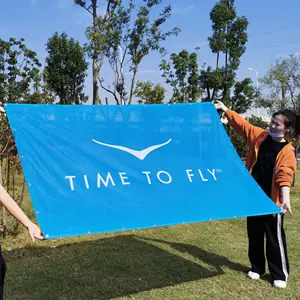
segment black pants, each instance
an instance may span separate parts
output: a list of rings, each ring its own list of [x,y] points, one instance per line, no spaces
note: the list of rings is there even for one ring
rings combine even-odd
[[[287,254],[286,238],[283,226],[284,216],[283,214],[273,214],[275,215],[270,215],[250,217],[247,218],[247,227],[249,243],[249,247],[248,251],[249,257],[252,267],[252,271],[262,275],[266,272],[265,265],[264,238],[266,235],[266,256],[270,273],[274,281],[275,280],[281,280],[286,281],[289,273],[289,264]]]
[[[6,270],[6,264],[3,256],[1,250],[1,246],[0,248],[0,300],[3,300],[4,292],[4,285]]]

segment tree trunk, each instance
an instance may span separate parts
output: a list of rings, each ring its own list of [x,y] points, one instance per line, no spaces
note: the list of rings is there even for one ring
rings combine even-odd
[[[227,95],[228,85],[228,55],[229,57],[228,48],[228,43],[227,39],[228,35],[228,23],[226,26],[226,44],[225,61],[225,76],[224,87],[222,101],[224,101]],[[229,2],[227,2],[228,7],[229,6]]]
[[[286,96],[286,88],[284,83],[282,83],[282,88],[281,86],[282,90],[281,88],[282,96],[281,109],[284,109],[286,100],[285,94]]]
[[[218,68],[219,64],[219,60],[220,54],[218,51],[217,55],[216,68],[216,73],[218,77],[218,73],[219,69],[218,71],[219,67]],[[216,87],[215,89],[214,87],[211,99],[208,100],[213,101],[215,96],[216,91]]]
[[[19,206],[22,206],[23,204],[25,194],[26,182],[24,177],[23,181],[22,188],[20,196],[20,199]]]
[[[132,102],[132,101],[134,90],[136,76],[138,69],[138,68],[136,65],[133,72],[132,82],[131,83],[130,93],[129,104],[133,103]]]
[[[207,86],[207,101],[212,101],[210,97],[210,90]]]
[[[93,59],[93,105],[96,105],[101,104],[101,100],[99,94],[100,87],[99,86],[99,75],[100,69],[97,63],[98,56],[96,51],[94,48]],[[93,21],[94,31],[95,33],[97,31],[96,26],[98,25],[96,24],[97,18],[97,0],[92,0],[93,17]]]
[[[3,185],[2,174],[2,158],[0,158],[0,185]]]
[[[294,109],[296,111],[297,110],[297,106],[294,100],[294,94],[293,87],[289,85],[288,84],[288,88],[290,92],[291,97],[291,101]]]
[[[228,72],[228,50],[226,50],[225,57],[225,74],[224,89],[223,94],[222,101],[224,101],[227,94],[227,90],[228,88],[227,84]]]
[[[101,102],[99,94],[99,84],[98,77],[100,69],[99,68],[97,64],[97,59],[94,54],[93,61],[93,105],[97,105],[102,103]]]
[[[1,231],[4,232],[5,230],[6,225],[5,222],[6,224],[5,210],[4,206],[1,206],[2,213],[1,216],[2,214],[1,223]],[[0,185],[3,186],[2,168],[2,157],[0,160]]]
[[[1,223],[2,227],[1,229],[4,235],[6,235],[7,226],[6,215],[6,210],[4,206],[2,204],[2,218]],[[0,172],[1,170],[0,177],[0,184],[3,185],[2,168],[2,164],[3,160],[1,158],[1,163]],[[9,164],[8,155],[7,157],[7,164]]]
[[[7,192],[9,192],[10,184],[10,175],[9,177],[10,173],[10,159],[8,155],[7,157],[7,165],[6,180],[6,186]]]

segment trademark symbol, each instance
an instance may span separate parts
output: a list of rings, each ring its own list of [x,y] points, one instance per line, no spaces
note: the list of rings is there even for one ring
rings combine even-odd
[[[218,173],[222,173],[222,170],[220,169],[216,169],[217,174]]]

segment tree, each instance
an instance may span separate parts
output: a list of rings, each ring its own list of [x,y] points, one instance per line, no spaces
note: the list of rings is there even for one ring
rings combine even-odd
[[[28,49],[23,38],[19,40],[11,38],[7,41],[0,39],[0,101],[4,103],[53,103],[54,99],[44,83],[42,81],[42,77],[40,71],[41,64],[38,59],[36,54],[33,50]],[[0,158],[16,150],[9,125],[6,119],[2,117],[1,124],[0,153]]]
[[[38,59],[36,54],[33,50],[28,49],[23,38],[18,40],[14,38],[11,38],[7,41],[0,39],[0,101],[4,103],[32,103],[33,98],[39,97],[38,103],[46,103],[45,98],[41,97],[42,90],[46,93],[48,93],[47,87],[43,84],[40,71],[41,64]],[[0,117],[0,183],[8,190],[19,205],[22,203],[25,193],[25,178],[19,180],[21,171],[21,165],[17,155],[17,151],[10,127],[7,118],[2,114]],[[18,231],[18,223],[7,213],[5,208],[1,206],[0,223],[0,230],[3,235],[14,234]],[[53,99],[49,98],[47,102],[52,103]]]
[[[159,84],[154,85],[152,82],[148,81],[146,82],[137,82],[136,89],[134,95],[139,99],[137,103],[144,104],[163,104],[163,101],[165,97],[166,90]]]
[[[130,34],[129,52],[131,60],[131,64],[130,69],[133,73],[131,84],[129,100],[129,105],[132,101],[133,94],[136,76],[140,64],[144,58],[146,56],[152,51],[157,50],[162,53],[166,50],[160,46],[161,42],[166,40],[166,38],[172,35],[176,35],[180,32],[178,28],[174,28],[171,30],[164,33],[159,29],[167,20],[171,15],[171,6],[169,5],[164,8],[160,13],[158,18],[153,21],[151,25],[150,20],[150,10],[162,3],[162,0],[145,0],[146,4],[145,6],[141,6],[137,14],[137,16]]]
[[[252,81],[250,78],[246,78],[240,82],[236,82],[234,88],[233,96],[230,97],[230,108],[238,113],[244,113],[249,109],[250,109],[255,98],[256,94],[255,88],[252,85]]]
[[[287,58],[276,60],[275,64],[271,65],[267,73],[261,80],[263,87],[267,88],[269,92],[266,96],[262,96],[260,103],[263,106],[267,108],[272,112],[276,111],[283,108],[290,108],[296,111],[296,112],[300,112],[300,55],[292,54]]]
[[[57,32],[48,40],[47,45],[48,56],[46,59],[44,74],[45,81],[49,87],[49,89],[59,97],[59,104],[79,104],[87,101],[88,97],[83,94],[85,76],[87,76],[86,72],[88,67],[88,64],[85,59],[85,52],[79,43],[72,38],[68,39],[67,33],[58,34]]]
[[[212,22],[213,36],[208,38],[211,51],[216,54],[216,67],[214,70],[211,66],[205,67],[201,72],[200,83],[201,81],[201,86],[206,93],[206,97],[202,100],[207,101],[212,101],[216,99],[220,99],[225,102],[230,100],[230,91],[235,82],[236,72],[240,64],[240,59],[246,49],[247,35],[246,31],[248,26],[248,22],[246,17],[238,17],[236,11],[234,0],[220,0],[213,8],[210,14],[210,18]],[[223,64],[222,61],[222,55],[223,57]]]
[[[27,48],[25,41],[22,37],[20,40],[11,38],[7,41],[0,39],[0,101],[4,103],[53,103],[54,99],[47,87],[42,81],[42,76],[40,72],[41,63],[39,61],[35,52]],[[14,141],[12,135],[7,119],[2,117],[1,122],[0,151],[0,159],[12,153],[16,152]],[[0,164],[0,171],[1,169],[1,162]]]
[[[111,2],[108,18],[102,17],[98,17],[98,29],[102,29],[97,36],[93,36],[98,40],[93,43],[100,45],[109,45],[103,50],[115,75],[115,80],[112,88],[104,85],[104,78],[100,79],[101,88],[112,94],[117,104],[127,103],[131,104],[133,99],[137,75],[139,66],[145,57],[152,51],[158,51],[163,54],[165,50],[160,44],[170,36],[179,34],[179,28],[174,28],[165,32],[160,29],[171,15],[171,9],[170,5],[163,8],[156,19],[150,14],[156,10],[158,6],[162,3],[162,0],[142,0],[145,4],[138,7],[135,18],[133,20],[133,12],[135,11],[136,5],[134,0],[129,1],[129,5],[125,7],[122,0]],[[129,63],[129,70],[132,74],[128,98],[125,89],[124,67]]]
[[[92,42],[89,48],[90,48],[90,52],[89,52],[92,59],[93,79],[93,103],[94,105],[101,104],[101,99],[99,93],[100,88],[99,85],[99,74],[103,63],[104,55],[102,51],[102,53],[98,51],[96,46]],[[92,16],[93,19],[92,34],[97,34],[95,33],[100,30],[97,29],[97,0],[84,1],[82,0],[74,0],[74,3],[82,7],[88,11]],[[98,63],[99,58],[99,54],[101,57],[100,61],[102,61],[102,65]],[[106,7],[109,7],[111,1],[108,1],[108,6]]]
[[[97,18],[97,27],[99,31],[95,34],[91,33],[91,28],[90,30],[89,37],[97,47],[98,51],[102,53],[101,58],[101,63],[103,65],[104,57],[108,59],[109,64],[114,74],[114,81],[112,85],[104,86],[104,79],[99,77],[101,88],[112,95],[117,104],[124,104],[127,99],[127,92],[125,89],[125,81],[124,70],[125,64],[129,62],[128,54],[129,50],[128,48],[129,42],[129,32],[133,9],[134,9],[134,2],[130,0],[128,7],[125,8],[122,4],[122,1],[109,1],[107,10],[108,12],[107,16]]]
[[[175,103],[196,102],[202,94],[202,90],[199,84],[199,76],[198,59],[196,53],[190,53],[186,50],[182,50],[179,54],[172,53],[170,57],[172,63],[168,63],[165,59],[161,61],[160,68],[163,72],[163,76],[167,84],[170,84],[173,89],[173,94],[170,102]]]
[[[34,90],[33,93],[27,96],[23,103],[30,104],[51,104],[55,102],[56,97],[54,93],[50,91],[46,84],[42,84],[42,86]]]
[[[24,42],[25,40],[22,38],[18,40],[11,38],[7,41],[0,39],[0,98],[3,103],[9,102],[12,103],[20,103],[25,101],[30,96],[32,88],[34,89],[38,89],[40,82],[40,73],[39,68],[41,64],[36,56],[35,52],[27,48]]]

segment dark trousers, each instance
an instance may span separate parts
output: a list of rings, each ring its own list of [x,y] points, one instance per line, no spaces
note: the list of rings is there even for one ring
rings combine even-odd
[[[3,256],[1,250],[1,246],[0,248],[0,300],[3,300],[4,292],[4,285],[6,270],[6,264]]]
[[[289,264],[287,255],[286,236],[283,226],[284,218],[284,214],[275,214],[273,215],[269,215],[250,217],[247,218],[247,227],[249,243],[248,255],[252,266],[252,271],[262,275],[266,272],[265,265],[265,255],[264,238],[266,235],[266,256],[270,274],[274,280],[281,280],[286,281],[289,273]]]

